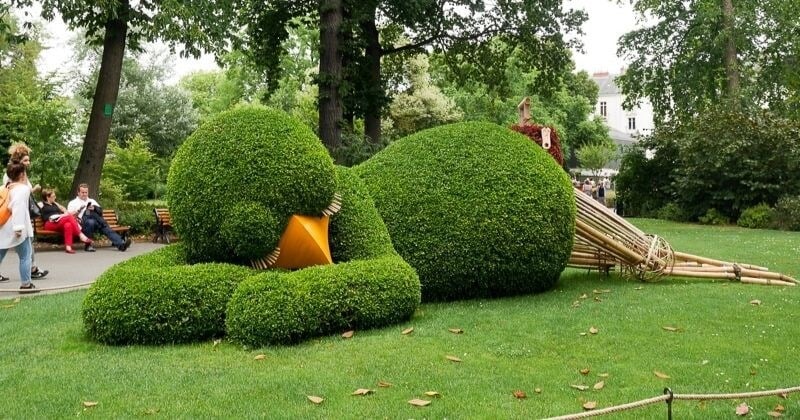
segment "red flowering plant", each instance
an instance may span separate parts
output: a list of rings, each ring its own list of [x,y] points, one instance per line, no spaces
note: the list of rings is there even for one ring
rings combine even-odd
[[[512,130],[525,135],[541,147],[542,143],[542,138],[541,131],[545,126],[536,124],[528,125],[521,125],[515,124],[511,126]],[[564,160],[563,154],[558,136],[555,128],[551,127],[550,141],[551,145],[548,151],[560,166],[563,166]]]

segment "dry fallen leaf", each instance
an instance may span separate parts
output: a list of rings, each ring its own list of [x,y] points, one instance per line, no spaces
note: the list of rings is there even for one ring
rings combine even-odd
[[[342,334],[342,337],[346,339],[352,338],[354,334],[354,331],[352,330],[348,331],[347,331]]]
[[[574,301],[572,304],[572,306],[573,308],[578,307],[581,305],[580,301]]]
[[[316,396],[307,396],[308,400],[315,404],[321,404],[324,400],[323,398]]]
[[[604,381],[599,381],[601,382],[597,382],[593,387],[594,390],[598,390],[603,389],[605,384]]]
[[[662,330],[663,329],[667,331],[674,332],[678,331],[678,328],[670,326],[662,326]]]
[[[149,415],[153,415],[157,414],[160,410],[159,408],[149,408],[144,411],[144,414]]]
[[[85,401],[81,404],[83,404],[83,406],[87,408],[96,406],[97,404],[98,406],[98,402],[90,401]]]
[[[589,401],[583,404],[583,408],[586,410],[592,410],[596,408],[597,407],[597,403],[594,401]]]
[[[413,332],[414,330],[414,328],[412,327],[408,327],[410,328],[404,329],[400,334],[407,335]]]
[[[782,417],[782,413],[780,412],[775,411],[771,411],[767,413],[767,415],[773,418],[777,418]]]
[[[605,378],[610,376],[609,375],[608,373],[607,373],[601,373],[596,376],[601,377]]]
[[[760,300],[756,299],[755,300],[751,300],[749,303],[752,305],[757,306],[761,305],[762,302]]]
[[[386,388],[391,387],[392,385],[391,383],[384,381],[379,381],[377,385],[379,386],[377,387]]]
[[[644,287],[643,286],[639,286],[639,287],[634,288],[634,290],[643,290]]]
[[[356,390],[350,395],[367,395],[373,392],[371,389],[361,389],[361,388]]]
[[[788,398],[788,394],[786,393],[782,393],[778,395],[783,399],[787,399]]]
[[[774,409],[774,411],[781,412],[783,412],[785,409],[782,405],[778,404]]]
[[[581,299],[587,299],[588,297],[588,295],[587,294],[583,294],[578,298]]]
[[[655,376],[661,379],[670,379],[670,376],[666,374],[659,371],[654,371],[652,372],[656,375]]]
[[[427,391],[424,393],[426,396],[433,397],[439,397],[442,395],[438,392],[434,391]]]
[[[9,309],[15,307],[15,304],[7,304],[9,305],[4,305],[0,306],[0,308],[7,309]]]
[[[17,304],[15,303],[19,303],[21,302],[21,298],[19,297],[18,297],[14,299],[13,302],[13,303]]]
[[[737,406],[735,410],[735,414],[739,416],[745,416],[750,413],[750,409],[747,403],[741,403],[741,404]]]
[[[578,334],[581,336],[586,336],[587,334],[586,332],[582,332]]]
[[[422,407],[429,405],[431,401],[419,399],[413,399],[408,401],[408,403],[415,406]]]
[[[535,388],[534,391],[535,393],[540,394],[542,391],[542,389],[540,388]]]
[[[527,396],[524,391],[518,390],[517,390],[513,392],[513,396],[518,399],[525,399]]]
[[[587,375],[590,371],[590,369],[588,368],[583,368],[582,370],[581,368],[579,372],[583,375]]]
[[[459,358],[455,356],[448,355],[447,354],[446,359],[455,362],[461,362],[463,361]]]
[[[570,387],[577,389],[581,391],[587,390],[589,387],[585,385],[581,385],[571,384]]]
[[[263,360],[267,357],[263,354],[259,354],[254,357],[254,360]]]
[[[594,301],[598,302],[602,302],[602,300],[599,296],[595,296],[594,299]]]
[[[448,331],[455,334],[461,334],[464,332],[463,329],[457,328],[449,328]]]
[[[589,333],[592,334],[596,334],[600,331],[595,327],[593,325],[591,328],[590,326]]]
[[[592,293],[597,294],[610,293],[611,291],[610,289],[606,289],[598,290],[596,289],[592,291],[594,292]]]
[[[215,339],[213,342],[212,348],[213,347],[215,347],[219,345],[220,344],[222,340],[220,339]]]

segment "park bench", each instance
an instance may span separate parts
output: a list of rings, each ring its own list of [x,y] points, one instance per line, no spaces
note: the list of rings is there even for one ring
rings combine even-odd
[[[123,240],[127,239],[130,228],[129,226],[123,226],[119,224],[118,216],[116,210],[112,209],[103,209],[103,217],[113,231],[119,234]],[[63,232],[48,230],[44,228],[44,223],[41,218],[38,217],[34,219],[33,218],[35,235],[37,239],[46,238],[63,239]]]
[[[153,238],[153,243],[157,243],[159,241],[169,244],[170,240],[169,235],[172,231],[171,220],[169,209],[165,208],[154,208],[154,213],[156,221],[155,232]]]

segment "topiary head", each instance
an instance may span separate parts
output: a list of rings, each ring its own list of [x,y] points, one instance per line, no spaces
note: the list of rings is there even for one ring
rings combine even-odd
[[[202,125],[181,145],[172,162],[167,182],[170,211],[175,229],[186,245],[187,258],[190,262],[211,261],[227,261],[243,263],[266,255],[274,249],[291,215],[317,215],[331,203],[336,187],[333,162],[322,144],[310,129],[284,112],[259,106],[243,106],[220,114]]]

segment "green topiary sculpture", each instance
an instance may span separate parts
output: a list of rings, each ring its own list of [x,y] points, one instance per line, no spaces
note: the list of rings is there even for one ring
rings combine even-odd
[[[571,184],[566,174],[545,151],[524,136],[494,124],[470,122],[448,125],[426,130],[397,141],[354,169],[364,180],[389,231],[395,248],[418,272],[422,286],[423,300],[445,300],[517,294],[547,290],[556,283],[569,258],[574,236],[576,208]]]
[[[317,137],[304,125],[281,111],[253,106],[238,108],[221,114],[197,129],[179,149],[171,165],[167,183],[169,194],[168,198],[173,225],[186,244],[187,257],[190,262],[223,261],[242,263],[265,256],[277,246],[279,238],[292,214],[317,215],[331,203],[336,189],[333,162]]]
[[[234,340],[254,346],[296,342],[309,337],[354,328],[372,328],[409,319],[420,302],[420,284],[416,272],[394,251],[387,230],[361,180],[345,168],[335,168],[318,138],[283,112],[247,105],[222,114],[202,126],[179,148],[168,178],[171,219],[183,242],[111,267],[91,288],[83,303],[83,318],[88,336],[108,344],[155,344],[194,341],[227,334]],[[306,268],[294,271],[278,270],[257,271],[240,264],[264,256],[275,248],[288,220],[294,214],[317,216],[330,204],[336,191],[341,196],[341,210],[330,218],[329,241],[334,264]]]

